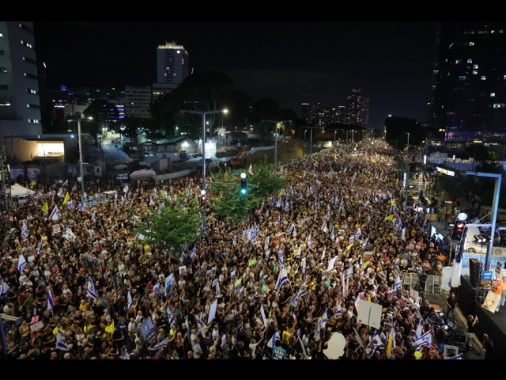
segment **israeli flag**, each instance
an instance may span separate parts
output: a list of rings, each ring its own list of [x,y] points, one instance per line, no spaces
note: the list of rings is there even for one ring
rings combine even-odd
[[[281,268],[279,273],[275,288],[277,292],[278,291],[279,291],[284,283],[289,281],[288,276],[288,274],[285,268]]]
[[[87,287],[87,295],[91,297],[93,300],[97,300],[98,298],[98,293],[93,281],[91,277],[88,277],[87,282],[88,286]]]
[[[49,217],[49,219],[54,221],[58,221],[61,217],[62,216],[57,206],[55,205]]]
[[[166,338],[157,344],[152,347],[151,350],[156,350],[167,347],[168,341],[168,337],[166,337]]]
[[[18,272],[21,273],[23,269],[27,263],[27,262],[23,254],[21,253],[20,252],[18,263]]]
[[[129,310],[134,307],[133,299],[132,298],[131,294],[129,290],[127,290],[127,310]]]
[[[67,344],[65,336],[60,332],[58,330],[58,333],[56,339],[56,346],[55,348],[59,350],[67,350]]]
[[[52,293],[50,289],[49,288],[47,295],[47,310],[51,311],[53,310],[54,302]]]

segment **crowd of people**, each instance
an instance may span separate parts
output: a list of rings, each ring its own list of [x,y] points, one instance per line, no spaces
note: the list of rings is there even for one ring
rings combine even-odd
[[[179,252],[163,247],[149,245],[136,234],[135,227],[155,212],[162,196],[200,197],[200,182],[195,178],[184,178],[163,183],[138,182],[118,187],[116,199],[95,196],[95,202],[83,203],[79,191],[64,184],[34,187],[35,192],[23,205],[12,203],[0,220],[0,236],[4,236],[0,261],[0,310],[11,318],[3,322],[6,328],[4,359],[73,360],[273,359],[313,360],[338,358],[342,360],[442,360],[443,352],[434,335],[430,312],[422,314],[418,302],[402,284],[406,273],[440,275],[445,253],[440,242],[430,238],[423,212],[401,203],[401,185],[393,156],[385,154],[383,144],[362,145],[358,150],[333,150],[294,160],[277,168],[289,183],[280,193],[271,195],[244,220],[239,223],[219,219],[208,209],[205,233],[195,242],[189,242]],[[370,320],[360,319],[360,307],[376,310],[380,313]],[[104,188],[86,183],[87,194],[103,194]],[[67,192],[71,198],[62,205]]]

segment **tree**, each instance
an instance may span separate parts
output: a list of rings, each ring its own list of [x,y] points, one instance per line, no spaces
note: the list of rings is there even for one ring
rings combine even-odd
[[[184,243],[193,243],[200,236],[202,223],[200,214],[201,208],[198,199],[182,196],[170,197],[163,192],[160,197],[162,202],[158,210],[150,207],[148,221],[140,223],[139,227],[133,229],[134,231],[145,236],[142,241],[152,246],[169,247],[178,250]],[[135,218],[139,218],[137,214],[133,213]]]
[[[252,169],[253,174],[247,173],[248,195],[239,195],[239,189],[240,181],[239,176],[234,175],[230,168],[220,172],[212,174],[212,182],[208,183],[208,189],[212,212],[219,218],[229,219],[235,222],[239,221],[248,215],[254,208],[258,207],[265,196],[276,193],[285,187],[287,183],[286,179],[282,176],[273,172],[273,165],[269,163],[266,155],[264,155],[263,162],[255,165]],[[225,185],[219,183],[227,183]]]

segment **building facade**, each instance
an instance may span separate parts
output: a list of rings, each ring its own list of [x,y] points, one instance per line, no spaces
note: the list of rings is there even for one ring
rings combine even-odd
[[[125,96],[124,100],[125,110],[125,117],[151,118],[151,111],[150,109],[152,96],[151,91],[151,86],[138,87],[130,86],[126,85],[125,88]]]
[[[157,48],[157,58],[156,62],[157,82],[153,84],[153,97],[155,98],[170,92],[179,86],[189,74],[188,57],[188,53],[182,45],[179,45],[174,42],[166,42],[165,45],[159,45]]]
[[[437,24],[436,39],[436,51],[433,68],[433,85],[430,120],[432,126],[445,129],[447,133],[459,135],[463,132],[490,133],[506,132],[506,22],[443,22]]]
[[[33,26],[33,22],[23,21],[0,21],[0,133],[5,136],[36,135],[42,133],[40,101],[39,96],[39,83]]]

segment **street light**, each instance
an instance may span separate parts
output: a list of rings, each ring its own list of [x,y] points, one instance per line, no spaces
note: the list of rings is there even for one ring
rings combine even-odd
[[[81,120],[85,120],[85,121],[94,119],[91,117],[87,118],[77,118],[78,136],[79,157],[80,167],[80,176],[81,188],[82,200],[84,203],[84,196],[85,192],[84,185],[84,180],[83,159],[82,145],[81,130]]]
[[[409,142],[410,134],[411,133],[407,132],[407,152],[409,152]]]
[[[205,152],[206,130],[206,115],[211,114],[216,114],[222,112],[226,114],[228,112],[227,108],[222,110],[205,111],[185,110],[180,110],[181,114],[182,113],[198,114],[202,116],[202,184],[201,189],[202,189],[201,193],[203,197],[205,197],[206,191],[206,169]],[[204,203],[203,212],[203,227],[205,232],[206,205]]]
[[[276,172],[277,166],[277,150],[278,132],[278,125],[287,121],[285,120],[262,120],[265,122],[271,122],[275,123],[276,128],[275,129],[275,144],[274,163],[274,169]]]

